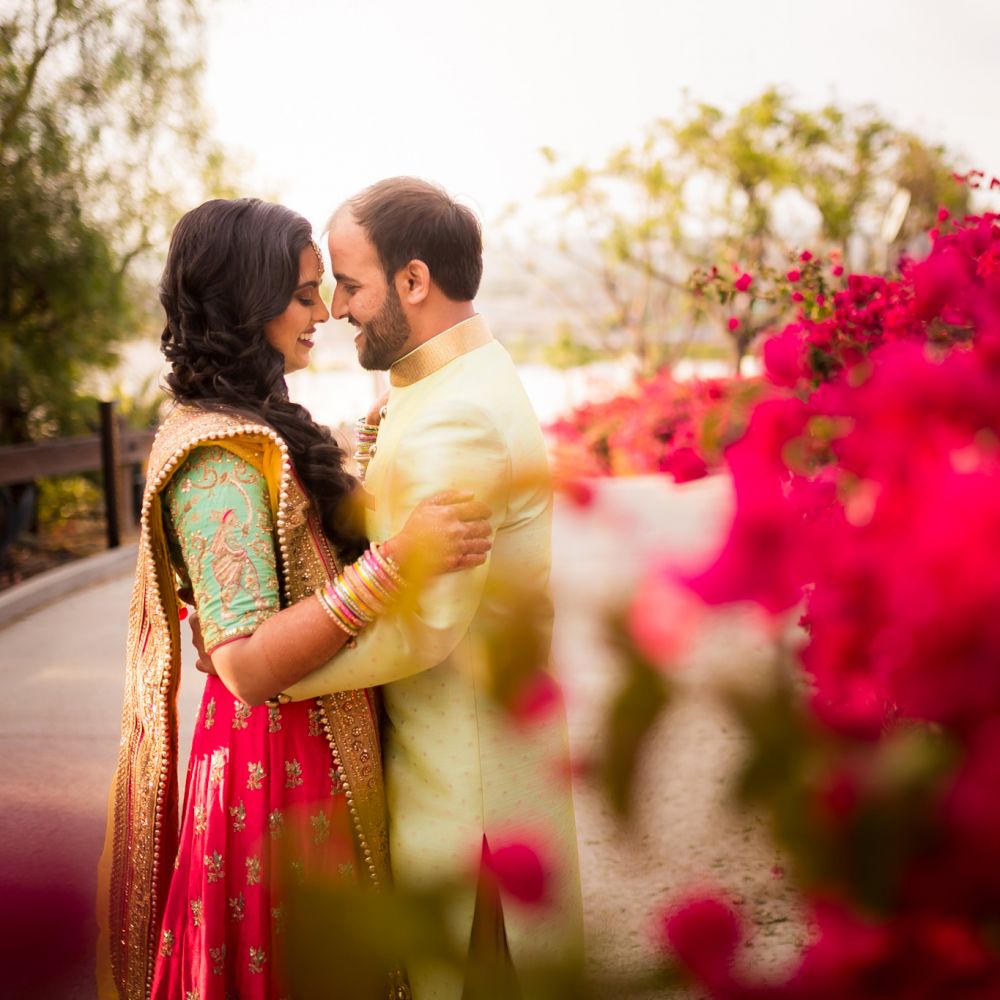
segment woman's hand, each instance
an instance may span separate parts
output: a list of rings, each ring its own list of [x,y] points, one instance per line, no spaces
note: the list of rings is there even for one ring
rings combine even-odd
[[[187,620],[190,626],[192,635],[192,643],[197,654],[195,665],[200,672],[213,676],[218,676],[210,656],[206,651],[199,616],[195,611],[188,615]]]
[[[410,580],[471,568],[484,564],[492,545],[492,529],[489,523],[490,509],[486,504],[476,501],[470,493],[447,491],[421,501],[411,514],[401,532],[381,545],[383,551],[398,563]]]
[[[382,418],[382,412],[388,402],[389,396],[388,390],[376,400],[365,419],[368,425],[376,427],[379,426]]]

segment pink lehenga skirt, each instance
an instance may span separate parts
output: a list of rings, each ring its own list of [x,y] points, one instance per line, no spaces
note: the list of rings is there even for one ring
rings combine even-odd
[[[178,854],[165,908],[152,986],[152,1000],[259,1000],[282,997],[289,993],[281,965],[285,912],[283,882],[287,879],[354,877],[355,859],[346,799],[340,786],[318,708],[313,701],[252,709],[237,701],[216,677],[208,677],[195,730],[187,776]]]

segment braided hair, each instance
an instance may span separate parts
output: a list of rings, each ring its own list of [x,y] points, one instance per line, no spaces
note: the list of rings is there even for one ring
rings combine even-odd
[[[172,369],[165,379],[170,395],[179,402],[204,408],[232,412],[271,426],[287,443],[297,474],[317,505],[324,531],[342,559],[357,558],[366,542],[352,500],[359,483],[344,469],[345,455],[328,430],[315,422],[306,408],[289,400],[284,375],[284,358],[265,338],[264,325],[285,311],[298,284],[300,254],[311,243],[311,227],[303,217],[280,205],[248,198],[208,201],[182,217],[173,232],[158,295],[167,316],[160,346]]]

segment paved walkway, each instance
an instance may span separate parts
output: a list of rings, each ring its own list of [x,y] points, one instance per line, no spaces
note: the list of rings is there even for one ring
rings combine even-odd
[[[103,839],[107,790],[117,754],[123,656],[130,578],[121,577],[65,597],[0,631],[0,892],[7,901],[0,909],[0,945],[22,949],[17,959],[5,961],[4,995],[75,999],[92,997],[94,870]],[[654,735],[642,780],[639,814],[630,832],[620,831],[602,800],[587,787],[579,788],[577,805],[589,946],[593,959],[637,970],[650,960],[652,910],[674,889],[707,878],[731,887],[745,899],[755,935],[749,951],[755,965],[779,963],[802,934],[788,916],[788,889],[771,875],[776,859],[755,820],[730,816],[723,807],[725,778],[741,748],[739,737],[708,695],[713,678],[760,675],[764,647],[749,618],[729,614],[688,656],[683,680],[689,692]],[[659,548],[691,560],[711,547],[721,530],[730,504],[727,481],[719,478],[677,488],[656,478],[607,484],[587,511],[561,503],[556,516],[553,585],[557,611],[555,655],[566,688],[572,743],[582,757],[593,747],[600,721],[600,708],[614,680],[614,666],[598,627],[602,609],[628,590],[645,555]],[[181,686],[182,748],[186,748],[201,685],[188,656]],[[6,970],[35,966],[38,961],[53,970],[54,980],[44,992],[9,983]]]

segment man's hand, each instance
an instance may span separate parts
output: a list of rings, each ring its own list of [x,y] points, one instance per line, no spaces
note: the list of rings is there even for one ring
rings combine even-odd
[[[197,653],[196,666],[199,671],[211,676],[218,676],[212,661],[205,649],[203,636],[198,615],[192,611],[187,619],[191,627],[192,637],[192,642]]]

